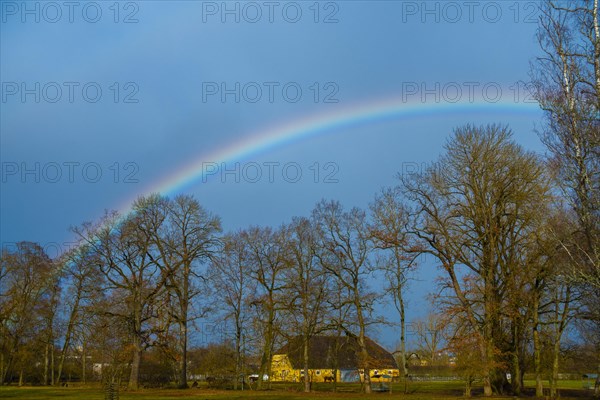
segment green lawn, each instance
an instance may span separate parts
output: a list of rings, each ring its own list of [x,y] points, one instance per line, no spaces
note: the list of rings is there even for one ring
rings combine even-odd
[[[326,384],[315,385],[315,392],[308,394],[301,393],[299,384],[276,384],[272,391],[237,391],[202,389],[179,390],[175,389],[147,389],[136,391],[121,390],[120,400],[159,400],[192,399],[219,400],[232,399],[251,400],[255,399],[266,400],[295,399],[337,400],[346,398],[353,399],[399,398],[410,400],[447,400],[462,399],[462,384],[458,382],[412,382],[409,386],[409,394],[403,394],[403,384],[393,384],[392,393],[375,393],[368,395],[357,393],[359,386],[350,384],[342,384],[338,386],[344,391],[340,393],[331,393],[332,384]],[[5,399],[34,400],[56,399],[67,400],[104,400],[104,393],[100,387],[74,387],[58,388],[36,387],[0,387],[0,398]],[[582,385],[581,381],[561,381],[561,399],[565,400],[576,399],[591,399],[591,392],[581,389]],[[475,398],[481,398],[481,391],[476,388],[474,392]],[[527,382],[528,387],[534,382]],[[504,397],[511,400],[515,397]],[[531,398],[530,395],[523,398]]]

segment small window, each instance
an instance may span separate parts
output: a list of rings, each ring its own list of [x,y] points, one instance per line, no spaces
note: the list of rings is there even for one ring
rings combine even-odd
[[[392,370],[388,370],[388,375],[392,375],[393,374]]]
[[[320,370],[316,370],[315,373],[316,375],[320,375],[321,373],[321,371]]]
[[[376,369],[373,371],[373,374],[378,374],[379,371]]]

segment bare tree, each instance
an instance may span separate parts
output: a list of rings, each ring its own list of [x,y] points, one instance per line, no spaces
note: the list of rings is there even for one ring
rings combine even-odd
[[[580,289],[586,291],[580,317],[592,321],[600,328],[600,314],[593,312],[600,301],[600,24],[599,0],[558,1],[546,0],[542,3],[538,35],[538,41],[543,53],[532,66],[532,78],[536,97],[545,113],[546,121],[539,134],[551,154],[553,164],[558,173],[558,181],[577,218],[577,223],[563,247],[569,252],[574,267],[570,276],[578,282]],[[600,395],[600,374],[594,394]],[[600,342],[598,345],[598,372],[600,373]]]
[[[569,212],[559,205],[550,212],[543,226],[538,230],[537,251],[533,251],[530,258],[531,268],[535,275],[531,284],[530,295],[531,307],[534,370],[536,378],[536,396],[543,396],[543,375],[542,352],[551,355],[550,393],[553,398],[557,393],[556,387],[558,375],[559,361],[564,334],[570,322],[574,318],[577,308],[578,297],[577,288],[573,281],[567,277],[572,269],[571,260],[564,248],[570,234],[573,221],[569,217]],[[544,342],[543,337],[551,337],[549,346]]]
[[[337,383],[337,377],[340,366],[339,363],[339,354],[345,342],[343,338],[344,334],[348,332],[355,332],[357,329],[357,320],[354,308],[344,285],[337,279],[333,279],[329,284],[331,292],[326,298],[326,305],[325,309],[327,313],[325,317],[328,330],[331,331],[335,339],[333,344],[332,361],[332,365],[334,380],[334,392],[338,390]]]
[[[317,236],[312,222],[305,218],[294,218],[290,224],[285,227],[287,243],[289,250],[288,256],[289,268],[285,270],[286,279],[289,283],[285,291],[287,302],[284,312],[290,325],[291,335],[301,334],[303,350],[304,392],[310,392],[311,388],[309,378],[309,347],[312,337],[326,329],[326,301],[330,289],[327,278],[317,259]]]
[[[386,290],[392,298],[395,307],[399,314],[400,320],[400,361],[404,378],[408,376],[406,352],[406,342],[405,301],[404,294],[408,280],[408,273],[417,265],[416,260],[420,252],[420,248],[409,233],[408,229],[410,214],[406,205],[402,203],[400,188],[387,188],[377,195],[370,207],[372,221],[370,227],[371,234],[376,249],[380,250],[383,254],[379,261],[383,268],[388,284]]]
[[[47,300],[41,306],[40,314],[42,319],[43,329],[44,357],[44,364],[43,381],[44,385],[55,385],[55,342],[58,336],[57,317],[62,288],[61,286],[62,274],[59,263],[53,262],[53,273],[47,282],[48,288]]]
[[[72,249],[63,256],[61,261],[63,268],[66,296],[63,306],[68,317],[67,318],[62,348],[57,369],[55,384],[59,384],[61,381],[66,358],[72,347],[72,342],[79,325],[86,324],[86,314],[84,309],[89,302],[93,300],[98,287],[102,284],[102,279],[96,267],[97,260],[95,254],[90,251],[90,247],[84,244],[82,244]]]
[[[544,213],[549,196],[549,188],[543,167],[536,156],[526,152],[511,140],[511,133],[507,128],[492,125],[484,127],[467,126],[457,129],[446,145],[446,153],[439,160],[435,169],[404,178],[404,185],[407,196],[416,205],[418,214],[414,234],[425,242],[424,252],[431,254],[437,258],[446,274],[448,284],[472,329],[480,339],[479,348],[484,365],[483,376],[485,396],[491,396],[493,388],[500,393],[508,383],[504,372],[500,369],[497,356],[503,333],[502,324],[506,309],[505,299],[516,294],[508,291],[516,280],[514,276],[526,267],[523,257]],[[463,276],[471,276],[473,285],[467,287],[462,280]]]
[[[440,314],[433,312],[429,312],[425,318],[416,320],[412,322],[412,330],[421,353],[428,358],[429,366],[436,366],[438,359],[438,354],[442,348],[444,340],[447,321],[445,321]]]
[[[270,388],[271,376],[271,365],[274,347],[279,329],[281,309],[285,308],[283,294],[286,287],[289,283],[285,279],[285,271],[288,267],[288,249],[285,243],[283,228],[275,231],[270,228],[254,227],[242,232],[242,236],[246,243],[248,250],[250,265],[250,275],[257,285],[257,290],[250,303],[256,308],[256,317],[262,330],[261,342],[262,346],[260,361],[259,379],[257,385],[258,390],[264,386],[263,378],[266,374],[269,378],[268,384]]]
[[[174,304],[174,308],[168,311],[170,316],[176,323],[178,327],[179,346],[179,366],[178,387],[187,389],[187,354],[189,322],[193,320],[191,309],[194,300],[202,293],[208,293],[203,288],[204,279],[201,269],[202,265],[208,262],[219,246],[219,240],[216,235],[221,231],[220,219],[206,211],[193,197],[181,195],[171,200],[157,196],[151,196],[138,202],[138,208],[151,217],[145,219],[146,223],[142,226],[146,234],[157,249],[159,256],[158,264],[165,278],[168,291],[172,294],[170,298]]]
[[[3,334],[0,339],[1,343],[2,357],[0,361],[0,385],[10,382],[14,375],[18,373],[20,386],[24,382],[26,371],[31,363],[36,342],[40,341],[47,345],[52,336],[47,330],[52,326],[54,311],[47,315],[49,310],[53,308],[54,293],[58,273],[56,266],[39,245],[31,242],[19,242],[14,249],[4,249],[0,260],[1,268],[3,272],[0,294],[0,307],[2,319],[0,325]],[[50,350],[46,348],[46,354],[48,358]]]
[[[150,212],[143,198],[134,204],[134,211],[123,218],[115,213],[109,214],[96,226],[89,223],[74,229],[84,243],[92,248],[99,258],[98,267],[105,280],[104,291],[113,302],[112,307],[107,307],[103,312],[112,317],[124,321],[129,329],[132,357],[131,368],[128,387],[136,390],[139,386],[140,367],[143,351],[151,345],[153,332],[150,323],[155,316],[156,301],[164,290],[168,276],[162,273],[158,263],[158,255],[153,243],[152,236],[148,234],[147,226],[157,223],[151,219],[160,215],[160,210],[154,209]]]
[[[348,326],[343,326],[346,333],[356,339],[360,351],[359,358],[359,367],[363,372],[363,390],[367,393],[371,393],[369,356],[366,343],[366,330],[369,325],[375,322],[371,317],[375,294],[369,291],[366,279],[374,272],[369,259],[373,251],[373,245],[367,223],[366,213],[358,208],[354,208],[349,211],[344,211],[340,203],[335,201],[321,201],[313,211],[313,217],[320,237],[319,245],[321,249],[319,256],[321,264],[330,276],[337,281],[346,293],[346,299],[352,307],[356,317],[358,332],[354,333],[350,331]]]
[[[250,268],[250,263],[247,245],[240,232],[227,235],[223,238],[223,249],[212,259],[210,280],[213,284],[215,300],[218,305],[217,309],[222,311],[226,320],[233,320],[235,335],[234,345],[235,349],[235,371],[234,390],[238,388],[238,378],[244,371],[244,366],[245,345],[250,317],[249,302],[256,289],[256,282],[249,276]]]

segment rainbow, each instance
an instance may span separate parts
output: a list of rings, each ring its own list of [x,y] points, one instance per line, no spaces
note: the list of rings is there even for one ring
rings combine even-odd
[[[481,100],[472,102],[440,103],[411,103],[395,98],[373,103],[355,105],[332,112],[313,115],[278,126],[250,133],[240,140],[197,157],[165,178],[136,194],[135,197],[152,193],[160,193],[164,195],[173,195],[181,192],[189,185],[206,177],[206,162],[220,163],[237,161],[319,135],[331,134],[345,128],[385,121],[424,116],[470,113],[517,114],[534,115],[540,111],[538,103],[521,103],[502,101],[492,103]],[[123,213],[129,210],[134,198],[130,198],[117,209]]]

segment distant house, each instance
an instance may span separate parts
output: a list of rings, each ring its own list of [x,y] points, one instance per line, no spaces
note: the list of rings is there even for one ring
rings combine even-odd
[[[331,336],[315,336],[309,342],[309,379],[313,382],[334,382],[334,372],[338,371],[335,376],[337,382],[357,382],[363,379],[363,370],[359,368],[359,349],[356,340],[345,336],[338,338]],[[297,337],[291,340],[274,354],[272,362],[272,381],[285,381],[298,382],[304,380],[302,337]],[[399,370],[393,355],[387,351],[371,339],[366,338],[368,357],[368,366],[371,377],[384,375],[391,377],[399,377]]]

